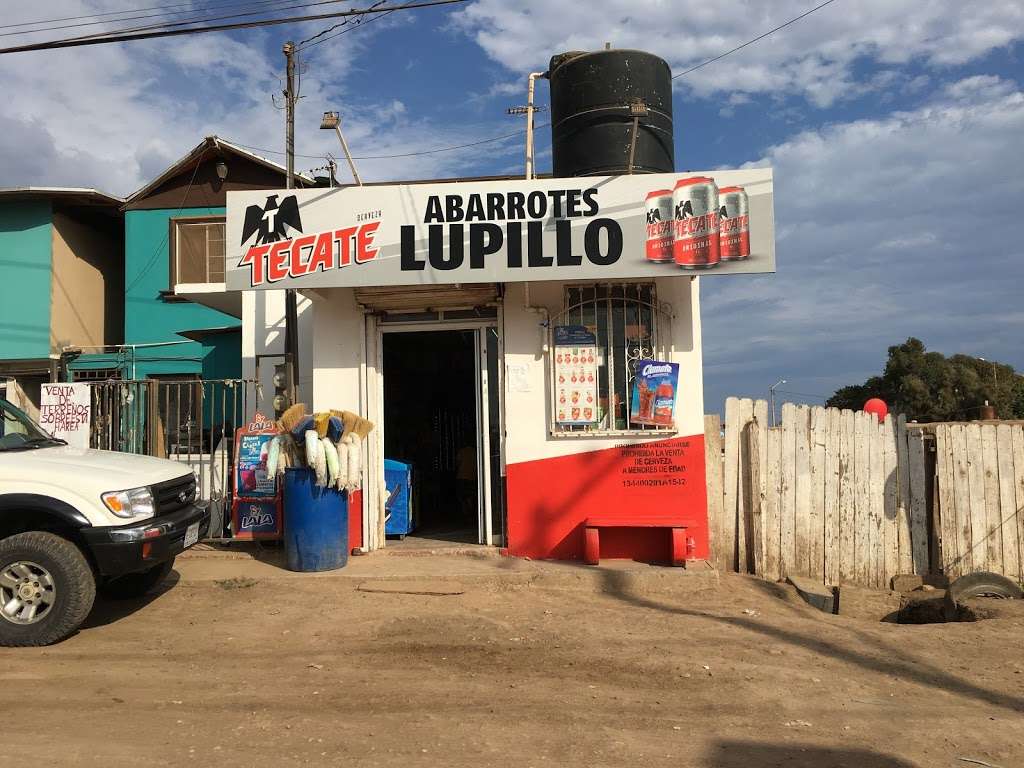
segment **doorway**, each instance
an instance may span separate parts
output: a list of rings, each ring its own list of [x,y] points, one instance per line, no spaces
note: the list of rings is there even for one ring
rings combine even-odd
[[[475,544],[494,543],[503,526],[493,522],[503,517],[500,495],[500,442],[497,375],[497,332],[495,327],[442,328],[436,325],[424,329],[385,328],[381,336],[382,346],[384,430],[383,435],[385,529],[388,545],[416,546],[423,543]]]

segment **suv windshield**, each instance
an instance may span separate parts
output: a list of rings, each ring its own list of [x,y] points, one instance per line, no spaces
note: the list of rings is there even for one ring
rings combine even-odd
[[[53,445],[66,444],[66,442],[48,435],[23,412],[4,399],[0,399],[0,451],[19,450]]]

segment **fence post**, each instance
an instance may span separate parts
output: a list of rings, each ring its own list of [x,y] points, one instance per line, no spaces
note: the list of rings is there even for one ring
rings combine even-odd
[[[750,526],[751,538],[750,536],[753,574],[764,577],[763,520],[762,510],[763,502],[761,487],[761,454],[760,425],[755,421],[751,421],[746,428],[750,491],[749,498]]]
[[[731,559],[732,541],[726,542],[724,527],[723,472],[721,421],[719,414],[709,414],[704,416],[705,442],[705,462],[707,503],[712,563],[720,570],[726,570]]]

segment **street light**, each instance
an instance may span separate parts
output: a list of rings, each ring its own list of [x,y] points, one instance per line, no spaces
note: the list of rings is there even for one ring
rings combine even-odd
[[[992,368],[994,384],[997,388],[998,385],[997,376],[997,370],[996,365],[993,361],[989,361],[982,357],[977,358],[984,362],[988,362]]]
[[[357,185],[362,186],[363,184],[355,166],[346,141],[342,133],[340,126],[341,122],[339,113],[335,111],[328,111],[323,114],[322,122],[320,128],[323,130],[335,130],[341,144],[342,148],[351,170],[354,179]]]
[[[785,379],[781,379],[771,386],[770,388],[771,426],[777,426],[775,399],[775,391],[778,386],[788,383]]]

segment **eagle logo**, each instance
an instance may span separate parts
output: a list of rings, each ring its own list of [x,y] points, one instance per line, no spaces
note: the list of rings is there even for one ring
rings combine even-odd
[[[242,232],[241,245],[245,244],[253,234],[257,233],[255,244],[260,245],[278,241],[287,238],[286,227],[301,232],[303,231],[296,196],[292,195],[284,198],[279,205],[276,194],[268,196],[265,206],[253,205],[247,206]]]
[[[661,221],[660,209],[656,208],[648,209],[646,214],[647,224],[653,224],[657,222]]]
[[[694,215],[692,205],[690,200],[687,200],[680,202],[676,205],[674,214],[676,219],[685,219],[689,216],[691,217]]]

